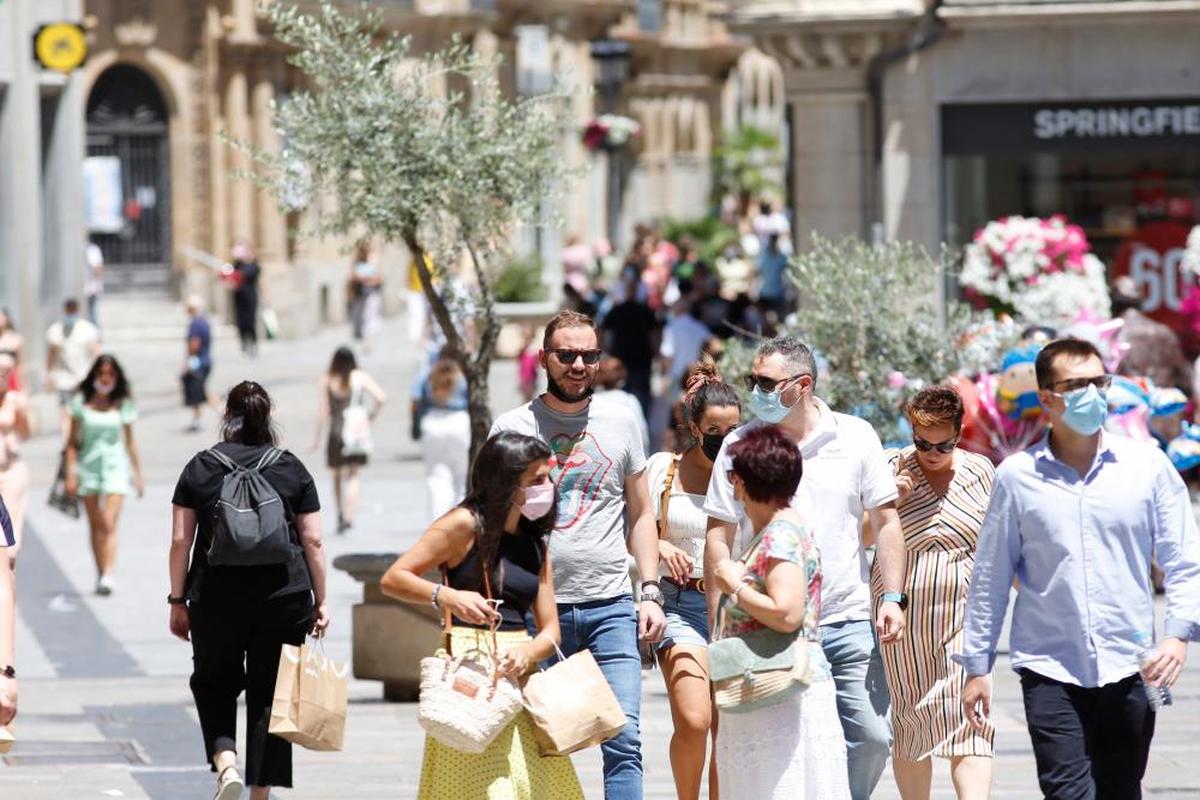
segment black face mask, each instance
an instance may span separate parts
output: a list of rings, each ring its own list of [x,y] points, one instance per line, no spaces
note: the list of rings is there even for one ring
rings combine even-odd
[[[547,391],[553,396],[562,402],[567,403],[576,403],[588,398],[594,393],[594,383],[588,386],[578,395],[571,395],[564,390],[563,387],[547,374]]]
[[[726,434],[712,433],[707,433],[702,435],[700,444],[702,451],[711,462],[715,462]]]

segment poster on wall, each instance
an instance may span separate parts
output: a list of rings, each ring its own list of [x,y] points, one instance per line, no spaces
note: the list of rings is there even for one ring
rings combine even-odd
[[[86,158],[83,165],[85,222],[90,233],[119,233],[126,223],[122,212],[123,202],[121,160],[116,156],[91,156]]]

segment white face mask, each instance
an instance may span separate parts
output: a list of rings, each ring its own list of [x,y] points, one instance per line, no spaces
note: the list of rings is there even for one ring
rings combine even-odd
[[[116,389],[116,381],[109,381],[105,382],[98,379],[93,382],[92,386],[96,393],[102,396],[108,396]]]
[[[520,507],[521,514],[527,519],[536,520],[545,516],[550,510],[554,502],[556,490],[551,482],[524,487],[525,500]]]

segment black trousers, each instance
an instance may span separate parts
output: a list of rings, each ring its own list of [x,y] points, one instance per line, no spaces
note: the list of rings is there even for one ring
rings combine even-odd
[[[302,592],[276,599],[252,603],[214,602],[194,602],[189,609],[194,667],[190,682],[203,734],[206,758],[210,763],[215,752],[236,749],[238,695],[244,690],[246,694],[247,726],[244,779],[249,786],[292,787],[292,764],[291,743],[267,733],[282,644],[303,644],[312,625],[313,605],[310,592]]]
[[[1094,688],[1086,688],[1059,682],[1022,668],[1019,672],[1023,693],[1027,722],[1033,745],[1041,790],[1048,800],[1138,800],[1142,797],[1141,782],[1146,769],[1156,715],[1150,708],[1140,676],[1134,675],[1116,683]]]

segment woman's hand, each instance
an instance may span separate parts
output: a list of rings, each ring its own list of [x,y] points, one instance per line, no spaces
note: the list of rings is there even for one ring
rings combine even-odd
[[[500,614],[483,596],[476,592],[462,591],[445,586],[438,595],[439,604],[450,610],[453,616],[470,625],[489,625]]]
[[[694,560],[677,546],[661,538],[658,543],[659,547],[659,559],[668,569],[674,582],[682,584],[690,577],[694,568]]]
[[[134,477],[134,486],[138,498],[140,499],[144,497],[145,488],[145,484],[143,476],[139,470]]]
[[[170,605],[169,628],[171,633],[175,636],[183,641],[189,641],[190,627],[190,618],[187,606],[182,604]]]
[[[319,638],[324,636],[330,623],[330,619],[325,602],[321,602],[314,607],[313,616],[313,625],[311,633],[314,637]]]
[[[64,477],[64,491],[68,496],[75,497],[78,491],[78,480],[76,475],[72,470]]]
[[[899,501],[904,501],[912,494],[915,484],[914,477],[907,468],[899,468],[895,475],[895,481],[897,488]]]
[[[746,571],[746,566],[743,562],[730,559],[724,559],[715,567],[714,575],[717,586],[723,593],[732,595],[744,582]]]
[[[520,678],[533,669],[534,665],[534,660],[531,654],[531,643],[525,642],[504,650],[499,659],[498,669],[501,676],[516,679]]]

